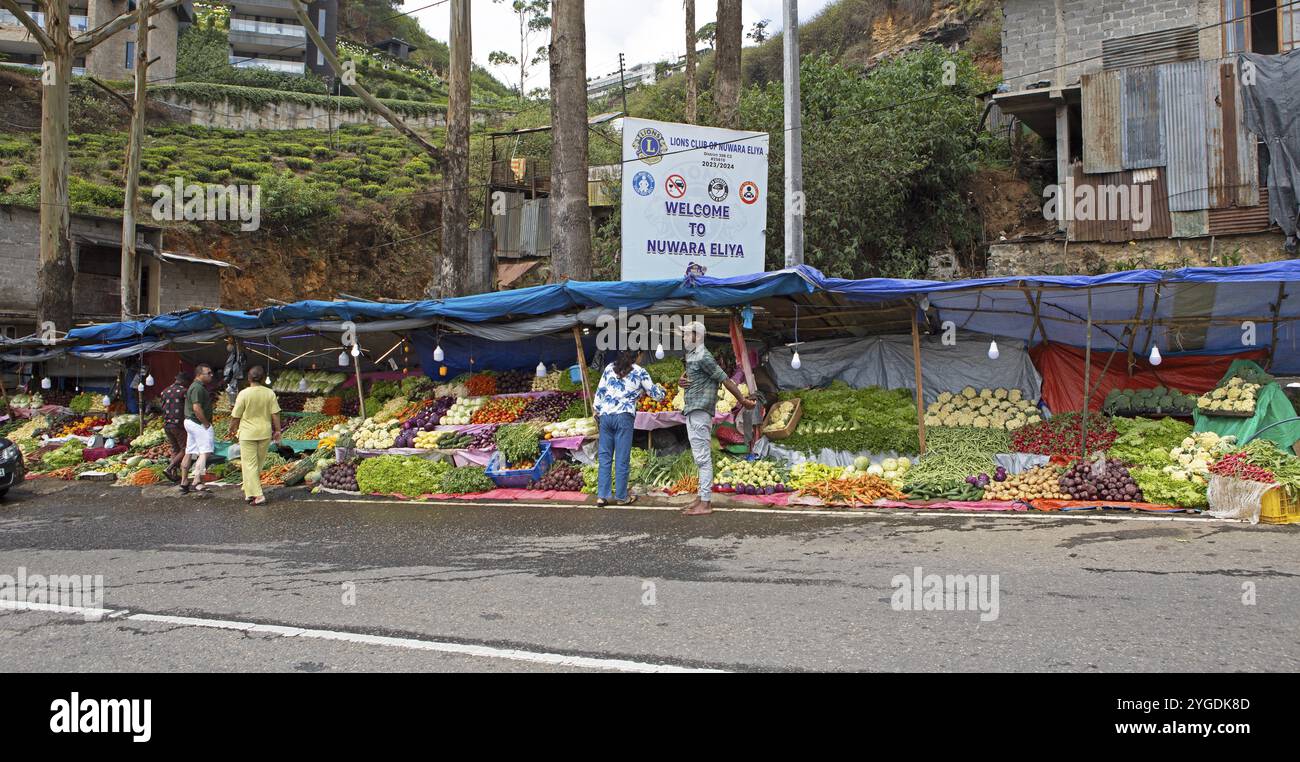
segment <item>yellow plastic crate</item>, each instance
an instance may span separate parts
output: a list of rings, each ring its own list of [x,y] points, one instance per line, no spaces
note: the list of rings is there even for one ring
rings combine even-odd
[[[1286,489],[1278,487],[1267,492],[1261,497],[1261,509],[1260,522],[1270,524],[1285,524],[1300,523],[1300,501],[1288,497]]]

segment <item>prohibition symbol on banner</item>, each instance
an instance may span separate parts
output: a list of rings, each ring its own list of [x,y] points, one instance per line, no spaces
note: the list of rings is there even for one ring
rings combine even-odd
[[[672,174],[665,180],[665,187],[667,194],[672,198],[679,199],[685,196],[687,185],[685,179],[679,174]]]
[[[739,196],[741,201],[749,206],[753,204],[759,199],[759,190],[757,184],[751,181],[747,181],[742,184],[739,189]]]

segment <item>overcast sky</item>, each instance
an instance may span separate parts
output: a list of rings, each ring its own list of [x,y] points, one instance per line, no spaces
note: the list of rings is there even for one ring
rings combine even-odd
[[[627,66],[673,58],[685,53],[684,14],[681,0],[587,0],[586,7],[588,62],[588,78],[617,72],[619,52],[624,52]],[[488,0],[473,0],[472,41],[474,61],[491,69],[497,77],[511,87],[517,85],[518,67],[488,67],[488,54],[495,50],[506,50],[517,56],[519,48],[519,23],[509,0],[499,3]],[[743,19],[746,32],[758,20],[771,18],[770,32],[781,28],[782,0],[744,0]],[[437,39],[447,40],[449,24],[449,3],[414,13],[425,30]],[[715,20],[717,0],[696,0],[696,28]],[[800,21],[806,21],[821,11],[832,0],[799,0]],[[529,74],[528,88],[547,87],[548,77],[546,66],[542,65]],[[535,34],[530,44],[533,49],[548,42],[549,34]],[[418,8],[434,0],[406,0],[406,8]]]

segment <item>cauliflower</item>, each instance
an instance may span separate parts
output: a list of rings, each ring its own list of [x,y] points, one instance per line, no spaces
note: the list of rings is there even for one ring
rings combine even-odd
[[[977,392],[973,387],[967,386],[961,392],[961,396],[968,400],[973,399],[978,396]]]
[[[1023,399],[1021,390],[1017,388],[1018,389],[1008,389],[1008,399],[1014,402],[1017,402]]]
[[[999,388],[993,391],[993,395],[996,399],[1001,400],[1006,400],[1008,396],[1008,391],[1004,388]]]
[[[1225,399],[1228,393],[1226,389],[1222,388],[1216,388],[1209,394],[1210,398],[1216,400],[1221,399]]]
[[[953,394],[945,391],[939,394],[937,398],[937,403],[941,405],[947,403],[953,399]]]
[[[958,425],[961,426],[971,426],[975,417],[968,412],[963,412],[958,414],[957,413]]]
[[[925,415],[924,422],[927,427],[934,427],[942,425],[942,418],[936,415]]]
[[[1186,437],[1181,443],[1181,448],[1194,448],[1197,444],[1197,440],[1192,437]]]
[[[1031,425],[1039,423],[1043,420],[1040,415],[1035,414],[1029,416],[1026,420],[1026,425]]]
[[[1241,400],[1236,402],[1233,409],[1239,412],[1250,412],[1255,408],[1253,401],[1249,400]]]
[[[972,423],[975,428],[988,428],[990,424],[989,418],[983,415],[981,415],[974,418]]]
[[[989,399],[993,397],[993,393],[992,390],[985,388],[980,391],[978,396],[983,399]]]

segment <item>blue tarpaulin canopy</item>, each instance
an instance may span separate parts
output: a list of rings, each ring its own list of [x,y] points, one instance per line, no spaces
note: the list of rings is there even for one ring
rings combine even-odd
[[[675,311],[687,306],[715,308],[755,305],[772,298],[789,298],[806,305],[804,315],[815,316],[814,294],[831,295],[836,303],[884,304],[911,301],[929,307],[928,321],[952,322],[961,330],[1039,343],[1044,340],[1078,346],[1086,341],[1088,316],[1091,310],[1093,347],[1100,350],[1130,347],[1145,355],[1154,344],[1166,355],[1182,352],[1219,353],[1273,347],[1275,373],[1300,372],[1300,351],[1293,327],[1300,314],[1300,296],[1289,292],[1292,283],[1300,283],[1300,259],[1244,266],[1125,271],[1094,276],[1020,276],[950,281],[829,278],[807,265],[775,272],[725,278],[702,277],[640,282],[570,282],[472,296],[393,303],[354,301],[305,301],[253,311],[205,310],[74,329],[56,349],[88,357],[154,350],[173,341],[204,337],[275,335],[295,330],[337,330],[339,321],[351,321],[378,330],[415,330],[441,325],[449,327],[494,324],[542,335],[566,330],[580,322],[590,324],[599,310]],[[53,350],[34,340],[7,341],[5,360],[40,361]]]

